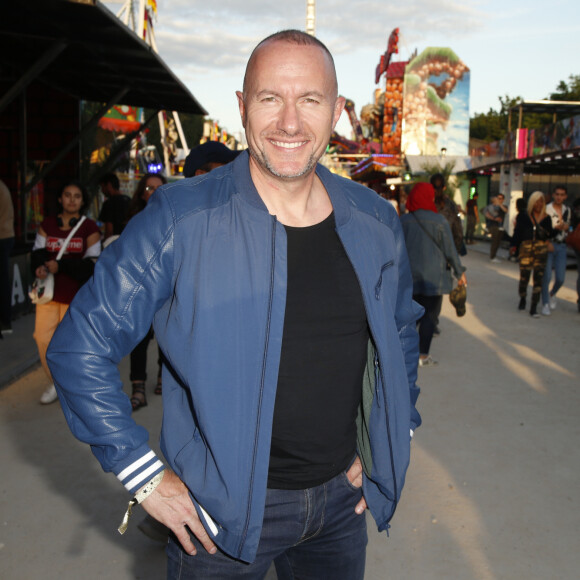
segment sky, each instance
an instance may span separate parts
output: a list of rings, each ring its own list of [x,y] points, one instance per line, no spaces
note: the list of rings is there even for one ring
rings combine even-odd
[[[364,0],[316,0],[316,36],[327,45],[335,58],[340,94],[353,100],[358,115],[363,105],[373,102],[374,89],[385,85],[375,85],[375,70],[393,27],[400,30],[399,52],[392,60],[407,61],[416,48],[420,52],[428,46],[449,46],[470,69],[470,116],[500,108],[498,96],[522,97],[526,100],[544,99],[572,74],[580,75],[580,0],[413,0],[395,2]],[[258,0],[157,0],[158,13],[155,30],[159,54],[219,125],[234,134],[243,132],[234,91],[241,89],[246,62],[253,48],[260,40],[276,31],[289,28],[306,29],[306,0],[288,0],[281,2]],[[345,112],[336,128],[343,136],[350,137],[350,126]],[[107,7],[116,14],[124,3],[105,1]]]

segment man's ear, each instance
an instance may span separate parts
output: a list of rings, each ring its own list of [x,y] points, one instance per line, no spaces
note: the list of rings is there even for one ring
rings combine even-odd
[[[339,96],[336,100],[334,108],[333,125],[333,129],[334,129],[344,109],[346,101],[346,97]]]
[[[240,91],[236,91],[236,95],[238,100],[238,105],[242,123],[242,125],[245,129],[246,121],[245,106],[243,93]]]

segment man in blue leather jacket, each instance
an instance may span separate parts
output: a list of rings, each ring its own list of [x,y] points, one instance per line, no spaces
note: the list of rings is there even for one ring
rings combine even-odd
[[[105,471],[112,471],[147,512],[172,530],[168,548],[168,578],[263,578],[273,561],[280,579],[297,577],[363,579],[367,538],[364,511],[368,507],[380,530],[387,529],[401,493],[409,461],[411,436],[422,420],[415,408],[418,349],[416,322],[422,310],[412,299],[412,281],[400,224],[393,207],[370,190],[333,174],[318,164],[345,104],[338,91],[332,55],[316,38],[298,31],[284,31],[262,41],[251,55],[238,101],[249,149],[230,164],[205,175],[159,188],[144,210],[130,222],[119,240],[103,253],[92,280],[81,289],[50,345],[48,359],[67,420],[75,436],[88,443]],[[167,465],[149,448],[147,431],[135,423],[116,365],[146,334],[152,322],[164,357],[162,450]]]

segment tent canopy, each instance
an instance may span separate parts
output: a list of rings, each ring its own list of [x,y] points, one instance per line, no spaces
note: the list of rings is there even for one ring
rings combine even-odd
[[[205,115],[206,111],[158,55],[142,40],[97,0],[19,0],[4,3],[0,20],[0,78],[11,86],[9,97],[14,98],[33,80],[38,80],[54,88],[79,99],[107,103],[115,96],[121,94],[120,102],[136,106]],[[0,101],[4,106],[9,96],[5,95]]]

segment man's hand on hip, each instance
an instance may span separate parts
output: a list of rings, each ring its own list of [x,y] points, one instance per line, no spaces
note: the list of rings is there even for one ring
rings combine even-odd
[[[362,464],[360,458],[357,456],[354,462],[347,472],[346,475],[352,485],[356,487],[362,487],[363,479],[363,473]],[[358,514],[362,514],[367,507],[364,497],[362,497],[355,507],[355,512]]]
[[[172,530],[187,553],[191,555],[196,555],[196,549],[186,528],[187,526],[210,554],[215,553],[217,549],[202,525],[189,495],[188,489],[175,473],[167,469],[164,478],[158,486],[141,504],[150,515]]]

